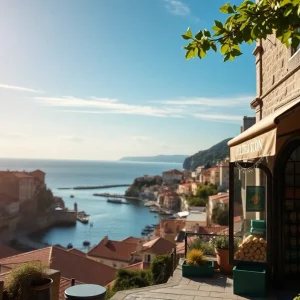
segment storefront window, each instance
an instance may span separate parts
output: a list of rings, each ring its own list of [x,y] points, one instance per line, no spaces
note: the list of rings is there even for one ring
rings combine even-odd
[[[235,248],[233,252],[235,261],[243,261],[259,263],[267,263],[267,253],[266,214],[267,196],[266,175],[261,169],[256,169],[246,172],[243,171],[239,168],[235,167],[234,176],[234,194],[233,217],[234,246]]]

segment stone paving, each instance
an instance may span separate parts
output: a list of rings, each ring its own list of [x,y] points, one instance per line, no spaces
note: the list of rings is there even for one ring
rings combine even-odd
[[[173,275],[166,284],[159,285],[143,288],[119,292],[110,300],[160,300],[164,299],[187,300],[222,300],[220,299],[229,300],[251,299],[246,297],[241,297],[233,294],[233,282],[232,278],[216,273],[214,278],[184,278],[181,274],[181,265],[175,271]],[[273,296],[269,296],[263,299],[281,299],[281,297]],[[292,300],[294,298],[287,298]]]

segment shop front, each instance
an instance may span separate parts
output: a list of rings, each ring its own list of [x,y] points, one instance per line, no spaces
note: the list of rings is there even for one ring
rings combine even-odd
[[[286,286],[292,282],[300,280],[300,98],[296,98],[282,106],[233,139],[228,143],[230,148],[230,193],[229,216],[230,254],[231,263],[249,270],[256,267],[260,270],[265,270],[266,282],[282,286]],[[234,217],[242,206],[243,225],[241,229],[235,228]]]

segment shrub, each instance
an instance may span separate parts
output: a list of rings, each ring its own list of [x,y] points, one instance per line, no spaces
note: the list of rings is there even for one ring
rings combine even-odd
[[[139,288],[148,286],[152,284],[152,278],[150,270],[144,270],[138,271],[119,269],[117,275],[116,280],[113,287],[113,291],[116,292],[129,289]]]
[[[213,209],[212,216],[212,221],[216,224],[218,224],[222,226],[228,226],[229,220],[229,213],[228,208],[223,209],[219,207],[217,207]]]
[[[202,251],[204,255],[213,255],[215,254],[214,250],[214,246],[211,242],[206,239],[199,237],[198,236],[189,246],[189,250],[195,249],[200,250]]]
[[[172,261],[169,255],[162,255],[162,256],[155,257],[157,258],[152,262],[151,266],[151,270],[154,282],[154,284],[157,284],[166,283],[171,275],[172,275]]]
[[[205,260],[203,252],[201,250],[193,249],[187,253],[186,261],[188,265],[199,266],[204,264],[206,260]]]
[[[17,267],[11,271],[5,283],[5,287],[4,288],[6,292],[9,299],[18,300],[31,300],[35,292],[32,287],[32,283],[41,281],[43,278],[47,277],[46,272],[47,266],[44,265],[37,261],[23,264],[21,266]]]
[[[292,299],[295,300],[300,300],[300,294],[294,298]]]
[[[217,236],[213,239],[213,244],[215,248],[219,249],[223,249],[228,250],[229,248],[229,240],[228,236],[222,234]]]

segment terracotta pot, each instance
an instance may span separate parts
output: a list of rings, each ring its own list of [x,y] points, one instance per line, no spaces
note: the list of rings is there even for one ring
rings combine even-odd
[[[233,266],[229,264],[229,250],[227,249],[221,249],[215,248],[215,252],[217,257],[217,262],[220,268],[220,272],[227,275],[231,275],[232,273]]]
[[[33,288],[35,292],[33,298],[32,296],[32,300],[51,300],[51,286],[53,282],[54,281],[50,278],[45,278],[37,282],[33,282],[32,284],[32,288]]]

